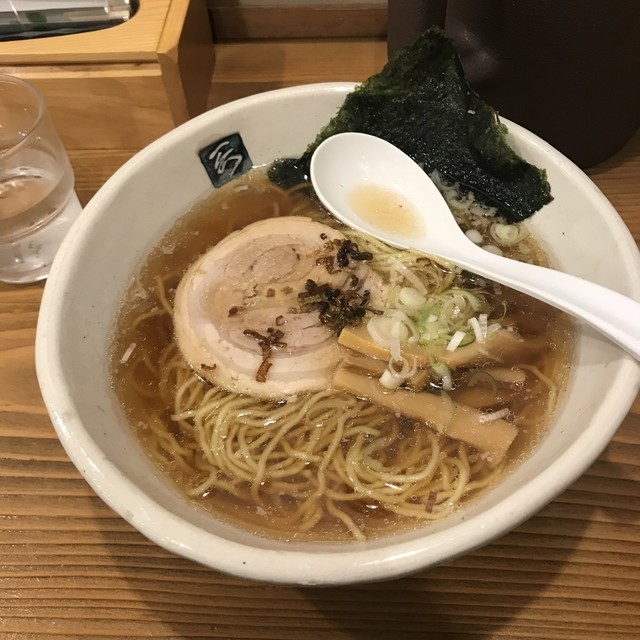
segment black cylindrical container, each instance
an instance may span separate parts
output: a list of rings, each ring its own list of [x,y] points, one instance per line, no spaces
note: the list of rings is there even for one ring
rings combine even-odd
[[[613,155],[630,139],[640,126],[640,40],[636,33],[640,20],[640,2],[636,0],[389,0],[388,44],[390,53],[414,41],[421,32],[433,23],[443,26],[447,35],[455,41],[471,86],[502,115],[526,127],[550,143],[582,167],[589,167]]]

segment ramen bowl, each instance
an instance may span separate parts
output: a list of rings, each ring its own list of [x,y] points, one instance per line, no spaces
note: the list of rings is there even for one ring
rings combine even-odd
[[[340,543],[277,540],[259,536],[216,518],[188,501],[147,457],[126,419],[110,383],[109,348],[119,310],[137,267],[181,215],[242,167],[263,165],[275,159],[300,155],[340,105],[354,84],[330,83],[277,90],[233,102],[195,118],[145,148],[121,168],[96,194],[62,245],[46,286],[37,331],[36,360],[42,393],[56,431],[71,460],[100,497],[145,536],[166,549],[219,571],[266,582],[311,585],[331,585],[390,579],[447,562],[508,532],[541,508],[581,475],[606,447],[636,396],[640,377],[637,364],[619,348],[579,323],[571,372],[562,401],[546,434],[529,456],[492,487],[441,521],[362,542]],[[613,207],[581,171],[553,148],[517,125],[507,122],[511,144],[528,160],[546,169],[555,199],[528,222],[556,267],[640,299],[640,261],[635,243]]]

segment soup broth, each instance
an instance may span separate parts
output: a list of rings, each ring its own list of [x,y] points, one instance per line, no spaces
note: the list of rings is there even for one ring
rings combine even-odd
[[[547,305],[447,265],[407,252],[393,249],[348,230],[330,218],[314,198],[308,185],[286,192],[271,184],[261,170],[254,170],[199,203],[181,219],[143,263],[129,291],[117,321],[112,350],[112,381],[123,410],[150,457],[193,502],[229,521],[257,533],[282,539],[338,541],[359,540],[407,529],[448,515],[529,454],[548,426],[565,381],[572,348],[571,325],[565,316]],[[467,323],[456,325],[456,314],[484,318],[484,332],[498,327],[532,348],[505,360],[480,358],[461,365],[444,365],[432,356],[430,367],[403,380],[401,392],[443,403],[445,410],[464,405],[489,429],[497,422],[518,430],[505,458],[497,461],[477,447],[447,435],[448,418],[443,428],[428,426],[430,421],[383,404],[395,391],[383,388],[380,402],[366,395],[328,388],[279,399],[262,399],[225,390],[206,380],[184,360],[175,339],[172,317],[176,290],[187,269],[201,255],[231,233],[257,221],[294,215],[310,218],[340,230],[364,252],[370,252],[369,267],[383,283],[392,310],[368,309],[359,330],[372,318],[412,313],[402,298],[437,300],[437,311],[424,311],[420,326],[435,326],[447,309],[448,334],[426,337],[425,353],[446,353],[459,332],[465,334],[456,352],[461,354],[474,334]],[[482,244],[496,245],[496,238],[507,238],[501,248],[509,256],[544,264],[547,259],[531,237],[498,227],[488,211],[475,212],[472,204],[448,187],[452,209],[462,226]],[[388,364],[358,353],[356,360],[368,363],[364,372],[353,369],[362,380],[373,380],[380,374],[367,368]]]

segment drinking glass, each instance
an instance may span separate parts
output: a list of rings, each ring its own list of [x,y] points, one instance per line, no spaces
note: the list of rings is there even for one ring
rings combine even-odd
[[[49,116],[42,96],[32,85],[16,77],[0,74],[0,281],[12,283],[28,283],[46,278],[61,241],[82,210],[74,189],[74,175],[68,157]]]

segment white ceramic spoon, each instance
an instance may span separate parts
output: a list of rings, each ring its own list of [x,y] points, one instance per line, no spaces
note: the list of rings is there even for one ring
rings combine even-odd
[[[444,259],[472,272],[533,296],[585,321],[635,357],[640,360],[640,303],[607,288],[565,273],[495,255],[471,242],[460,229],[440,192],[420,166],[395,146],[377,137],[358,133],[342,133],[328,138],[316,150],[311,161],[311,179],[317,195],[330,212],[347,225],[371,235],[393,246],[412,249]],[[385,217],[382,210],[377,216],[369,200],[371,192],[380,189],[390,195],[388,206],[393,209],[392,215]]]

